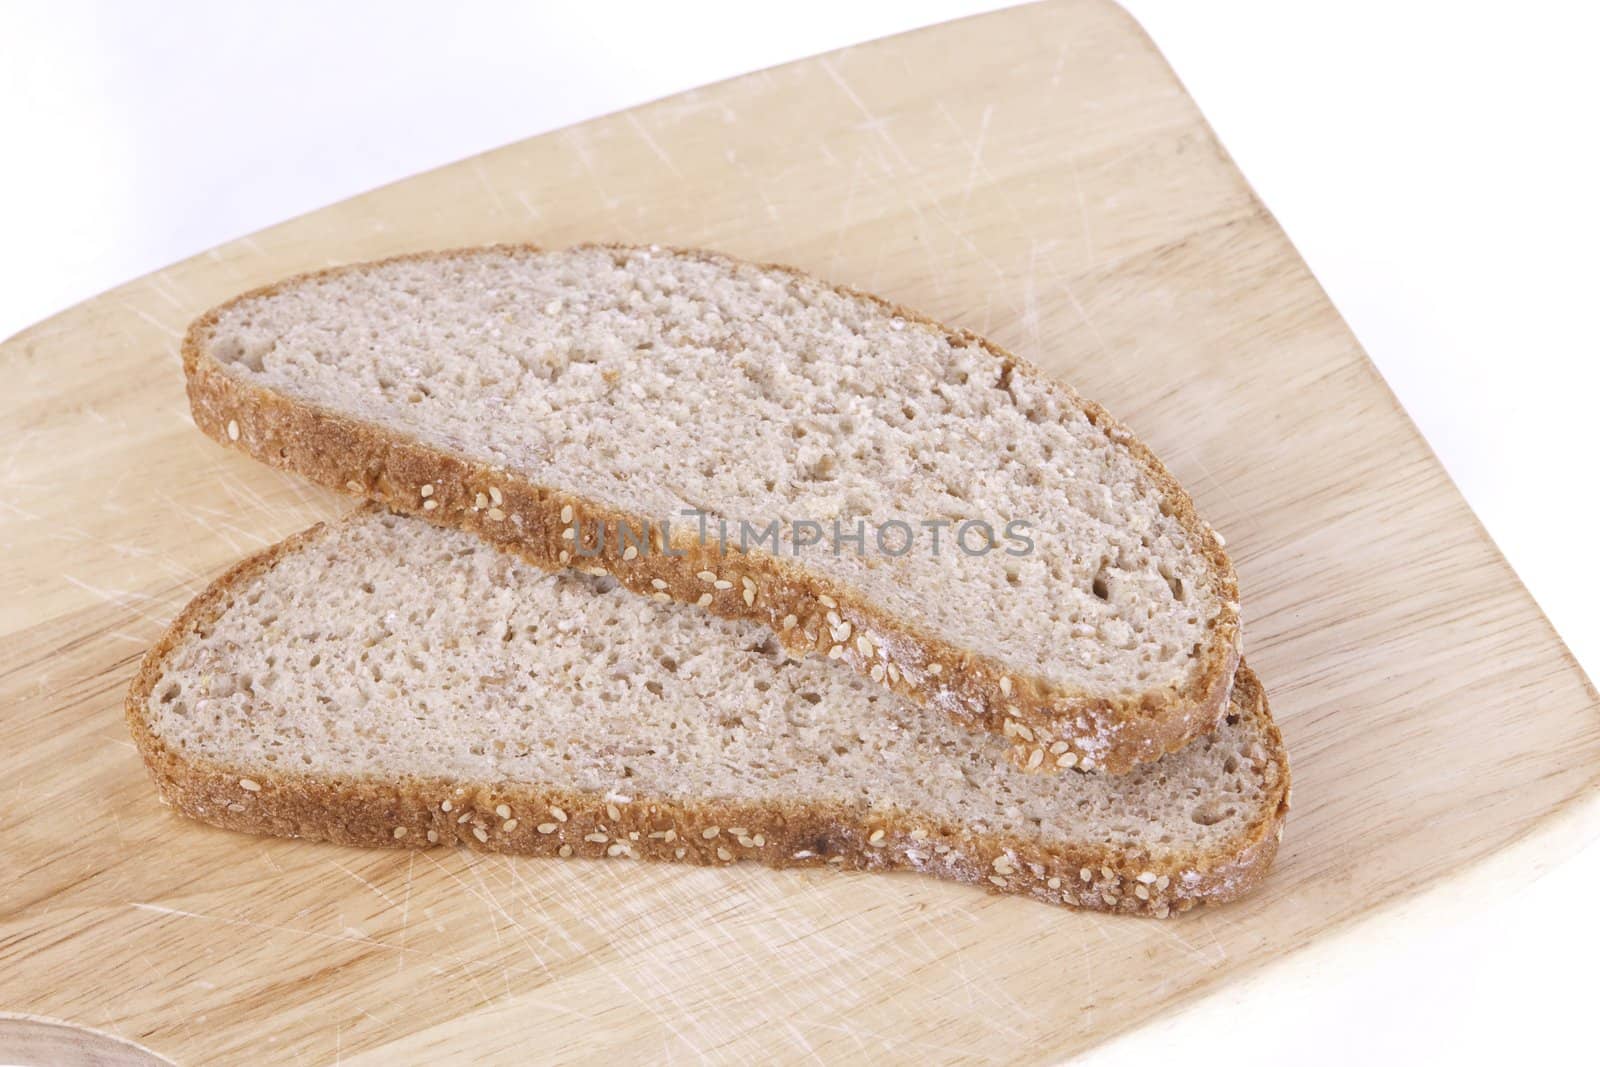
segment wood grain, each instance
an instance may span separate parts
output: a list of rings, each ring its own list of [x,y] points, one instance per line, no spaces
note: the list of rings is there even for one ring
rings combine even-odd
[[[1085,0],[1000,12],[801,62],[553,133],[402,182],[244,239],[114,290],[26,331],[0,348],[0,547],[0,1009],[117,1034],[178,1061],[571,1060],[610,1054],[655,1060],[842,1059],[1013,1061],[1077,1051],[1455,875],[1594,799],[1600,752],[1597,697],[1146,37],[1112,4]],[[1079,915],[907,876],[688,870],[617,862],[530,862],[462,852],[384,853],[243,837],[180,821],[159,806],[122,726],[119,701],[139,655],[184,602],[232,560],[345,507],[343,501],[215,447],[190,426],[177,359],[178,336],[192,316],[237,291],[304,269],[409,250],[510,239],[552,245],[604,239],[706,246],[797,265],[979,331],[1064,377],[1129,421],[1192,489],[1202,512],[1226,533],[1240,570],[1249,658],[1268,683],[1295,761],[1296,803],[1275,875],[1248,901],[1167,924]]]

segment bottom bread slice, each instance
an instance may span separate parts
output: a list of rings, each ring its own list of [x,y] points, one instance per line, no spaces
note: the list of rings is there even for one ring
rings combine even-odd
[[[184,814],[228,829],[372,846],[460,845],[489,851],[563,857],[663,859],[702,864],[832,865],[854,870],[914,870],[1062,905],[1163,916],[1236,897],[1260,881],[1275,854],[1288,804],[1287,757],[1256,678],[1241,665],[1226,720],[1215,733],[1125,775],[1022,773],[1007,760],[1008,742],[930,718],[885,689],[822,659],[791,660],[767,630],[682,605],[642,599],[605,578],[543,572],[468,535],[369,508],[291,538],[236,566],[191,603],[146,657],[126,700],[130,729],[163,797]]]

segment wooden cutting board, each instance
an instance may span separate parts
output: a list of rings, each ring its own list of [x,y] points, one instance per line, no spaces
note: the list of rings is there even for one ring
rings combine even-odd
[[[1002,12],[804,61],[549,134],[402,182],[233,243],[112,291],[24,332],[0,349],[0,487],[0,1011],[0,1060],[22,1047],[98,1048],[91,1030],[119,1036],[184,1063],[531,1059],[1008,1061],[1059,1057],[1141,1022],[1469,869],[1516,842],[1533,858],[1563,814],[1595,811],[1600,719],[1594,692],[1146,36],[1111,3],[1086,0]],[[556,246],[593,239],[702,245],[794,264],[981,332],[1068,379],[1126,419],[1166,460],[1229,539],[1242,579],[1250,659],[1269,685],[1294,759],[1295,805],[1275,874],[1247,901],[1166,923],[1080,915],[918,877],[517,860],[462,851],[374,852],[234,835],[182,820],[160,806],[124,730],[120,703],[138,657],[186,601],[229,563],[348,504],[214,445],[190,426],[176,351],[189,319],[229,295],[298,270],[417,249],[516,240]]]

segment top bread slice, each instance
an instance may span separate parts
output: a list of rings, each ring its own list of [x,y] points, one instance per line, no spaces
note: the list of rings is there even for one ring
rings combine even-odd
[[[631,590],[765,623],[791,648],[815,650],[975,729],[1004,733],[1024,769],[1128,771],[1213,729],[1225,711],[1241,645],[1236,580],[1221,540],[1154,455],[1099,407],[984,339],[791,270],[695,251],[585,245],[562,251],[499,247],[418,255],[303,275],[240,297],[196,320],[182,345],[193,415],[204,432],[273,465],[513,548],[537,565],[610,572]]]
[[[148,654],[127,698],[129,727],[166,800],[183,813],[230,829],[380,846],[454,844],[500,852],[599,859],[628,856],[717,865],[746,860],[777,866],[829,864],[867,870],[910,869],[1058,904],[1160,916],[1233,898],[1257,883],[1273,858],[1288,802],[1289,766],[1259,684],[1242,666],[1229,714],[1215,733],[1122,777],[1093,772],[1029,775],[1010,765],[1004,738],[970,733],[817,656],[792,660],[762,625],[632,596],[607,577],[544,572],[469,535],[369,507],[276,545],[234,568],[194,601]]]

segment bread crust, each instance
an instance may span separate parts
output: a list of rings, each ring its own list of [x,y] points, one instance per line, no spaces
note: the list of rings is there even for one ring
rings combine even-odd
[[[386,780],[282,772],[268,767],[230,766],[189,757],[168,747],[152,730],[146,709],[170,657],[184,641],[222,615],[234,593],[324,530],[321,523],[233,566],[187,606],[145,656],[125,698],[128,727],[164,801],[189,817],[230,830],[373,847],[464,846],[482,851],[561,858],[635,858],[718,866],[749,860],[777,868],[830,866],[861,871],[911,870],[1059,905],[1161,917],[1235,899],[1261,882],[1276,853],[1288,807],[1289,769],[1280,734],[1270,718],[1264,692],[1250,669],[1241,664],[1232,700],[1235,714],[1260,717],[1269,743],[1256,770],[1268,779],[1267,799],[1230,847],[1166,861],[1101,847],[1046,848],[1013,835],[942,823],[905,810],[861,812],[825,803],[784,805],[587,793],[516,782],[466,782],[424,777]]]
[[[1079,765],[1118,774],[1166,754],[1213,730],[1225,712],[1242,649],[1236,576],[1220,535],[1199,517],[1189,496],[1150,450],[1105,410],[1001,347],[964,329],[952,328],[866,292],[835,284],[832,289],[944,334],[952,343],[978,345],[1013,375],[1023,374],[1062,394],[1139,463],[1210,568],[1224,607],[1196,656],[1198,667],[1185,687],[1106,697],[1018,671],[934,635],[915,620],[894,616],[846,585],[809,572],[797,563],[762,551],[738,552],[674,537],[675,556],[649,551],[627,561],[615,536],[596,557],[578,558],[564,536],[573,522],[646,529],[648,519],[528,481],[512,470],[447,452],[378,424],[363,422],[233,377],[207,351],[212,331],[224,310],[309,281],[392,263],[488,254],[529,255],[542,251],[531,244],[510,244],[413,254],[301,274],[240,295],[193,321],[181,346],[193,419],[205,434],[273,466],[437,524],[471,531],[549,571],[575,564],[592,573],[609,572],[634,593],[700,603],[716,614],[766,624],[791,650],[831,655],[915,702],[941,710],[974,730],[1002,733],[1013,741],[1012,758],[1024,770],[1046,772]],[[872,643],[868,651],[853,637],[835,644],[826,619],[831,612]],[[745,261],[701,249],[654,249],[735,266]],[[818,281],[793,267],[758,262],[754,267]],[[643,250],[631,245],[581,245],[625,255]],[[698,576],[707,571],[732,584],[720,590]]]

